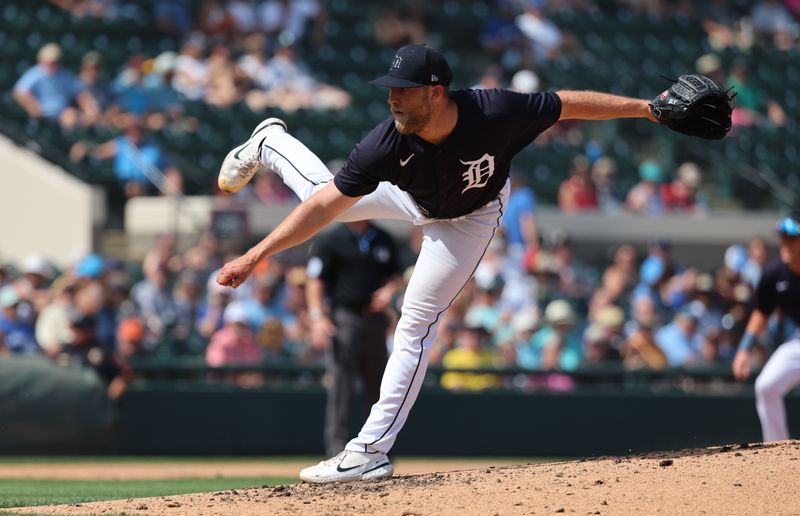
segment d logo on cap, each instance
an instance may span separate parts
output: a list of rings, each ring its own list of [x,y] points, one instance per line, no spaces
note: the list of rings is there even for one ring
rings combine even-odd
[[[439,85],[448,86],[452,81],[452,73],[446,59],[437,52],[424,45],[407,45],[398,50],[392,61],[387,74],[374,80],[371,84],[384,87],[413,88],[429,85]]]

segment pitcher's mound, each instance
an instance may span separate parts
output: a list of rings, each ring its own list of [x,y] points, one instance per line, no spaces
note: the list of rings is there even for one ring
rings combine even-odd
[[[766,444],[745,444],[666,453],[573,461],[564,463],[494,467],[445,473],[401,476],[384,481],[321,485],[304,484],[166,497],[88,503],[77,506],[58,506],[27,508],[23,510],[43,514],[100,514],[104,513],[194,515],[238,515],[243,514],[306,515],[384,514],[397,516],[454,514],[499,515],[568,513],[575,514],[742,514],[800,514],[800,441],[785,441]]]

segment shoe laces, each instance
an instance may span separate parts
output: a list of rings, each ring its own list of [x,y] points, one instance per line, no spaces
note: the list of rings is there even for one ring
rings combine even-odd
[[[254,171],[252,170],[258,166],[260,162],[258,153],[257,153],[245,160],[239,168],[240,174],[245,177],[249,176]]]
[[[348,454],[349,452],[348,450],[344,450],[335,456],[322,462],[323,465],[330,466],[336,464]]]

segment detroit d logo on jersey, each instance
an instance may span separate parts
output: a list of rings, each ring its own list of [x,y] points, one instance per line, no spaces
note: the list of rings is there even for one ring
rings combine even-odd
[[[480,158],[473,161],[468,161],[458,160],[463,164],[469,167],[462,175],[463,180],[467,183],[461,194],[470,189],[477,188],[482,188],[486,186],[489,180],[494,173],[495,164],[493,155],[486,153]]]

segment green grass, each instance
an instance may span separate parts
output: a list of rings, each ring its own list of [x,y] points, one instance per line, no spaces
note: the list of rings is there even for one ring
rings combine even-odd
[[[317,456],[212,456],[122,456],[118,455],[74,456],[8,456],[0,457],[0,464],[70,464],[93,463],[153,463],[157,462],[200,463],[240,462],[245,463],[283,463],[295,461],[306,462],[312,462],[320,460]]]
[[[122,481],[76,481],[54,480],[0,480],[0,508],[76,503],[105,500],[174,495],[281,484],[296,483],[298,479],[292,478],[258,477],[221,477],[204,479],[173,479]]]

